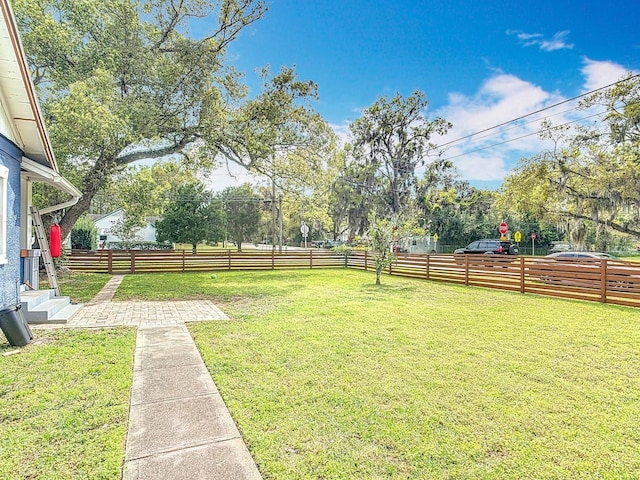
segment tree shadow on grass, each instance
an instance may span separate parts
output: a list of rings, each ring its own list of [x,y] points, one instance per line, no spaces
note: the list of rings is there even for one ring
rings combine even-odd
[[[383,292],[387,293],[400,292],[404,293],[411,292],[415,291],[417,287],[415,285],[405,284],[397,284],[381,283],[379,286],[374,283],[370,284],[365,284],[361,285],[359,290],[364,293],[370,293],[370,294]]]

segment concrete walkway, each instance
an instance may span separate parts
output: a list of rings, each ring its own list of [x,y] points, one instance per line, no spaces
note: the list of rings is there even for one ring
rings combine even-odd
[[[214,384],[186,327],[182,324],[168,327],[139,327],[137,336],[130,415],[123,480],[141,479],[262,479],[225,405]]]
[[[206,367],[185,325],[186,321],[207,321],[228,319],[225,314],[209,301],[164,302],[110,302],[123,277],[114,275],[97,296],[81,309],[67,324],[67,328],[133,325],[138,327],[134,359],[133,380],[123,480],[178,480],[183,479],[258,480],[262,478]]]

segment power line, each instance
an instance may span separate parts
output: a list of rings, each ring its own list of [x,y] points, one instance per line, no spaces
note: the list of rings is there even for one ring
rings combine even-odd
[[[467,151],[447,158],[444,160],[450,160],[483,150],[506,144],[515,141],[541,133],[537,131],[497,143],[477,148],[473,150]],[[560,125],[549,127],[542,131],[550,131],[557,128],[579,122],[591,118],[602,115],[608,113],[605,111],[565,123]]]
[[[494,132],[480,137],[475,138],[474,141],[482,140],[497,135],[501,133],[505,133],[511,130],[525,126],[534,123],[539,122],[542,118],[536,118],[522,124],[514,125],[507,128],[498,132]],[[543,118],[549,118],[575,111],[579,109],[579,107],[574,107],[566,110],[549,115]]]
[[[539,135],[540,131],[539,131],[535,131],[500,142],[480,147],[454,155],[446,157],[442,160],[450,160],[483,150],[499,146],[535,135]],[[607,110],[557,125],[554,125],[546,128],[541,131],[546,132],[565,126],[580,122],[591,118],[601,116],[607,114]],[[397,171],[401,173],[406,173],[414,170],[410,168],[398,168]],[[555,114],[553,116],[575,110],[577,108],[574,108]],[[348,182],[355,186],[367,186],[365,185],[352,182]],[[496,134],[491,134],[478,138],[481,139],[487,138]],[[532,123],[540,119],[536,119],[527,123]]]
[[[489,131],[515,122],[531,116],[551,109],[556,107],[576,100],[583,97],[614,86],[631,80],[640,76],[640,74],[636,74],[629,77],[599,88],[590,91],[537,110],[499,124],[484,129],[437,146],[439,148],[447,146]]]

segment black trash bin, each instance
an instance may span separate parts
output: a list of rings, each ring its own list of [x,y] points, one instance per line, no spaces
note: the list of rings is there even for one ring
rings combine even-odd
[[[0,310],[0,328],[11,345],[16,346],[24,346],[31,342],[33,335],[23,314],[20,303],[18,305]]]

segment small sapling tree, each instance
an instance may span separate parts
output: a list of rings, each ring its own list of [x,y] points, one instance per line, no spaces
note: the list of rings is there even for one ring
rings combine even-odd
[[[369,229],[367,233],[372,255],[376,269],[376,285],[380,285],[381,273],[397,259],[394,250],[394,245],[399,239],[412,234],[421,234],[420,230],[410,222],[403,222],[396,216],[389,218],[378,218],[375,213],[369,214]]]

